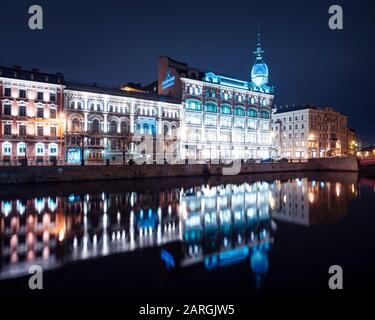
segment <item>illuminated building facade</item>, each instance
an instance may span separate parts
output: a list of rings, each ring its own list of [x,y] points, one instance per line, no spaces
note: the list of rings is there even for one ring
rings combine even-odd
[[[36,68],[28,71],[16,66],[12,68],[0,67],[0,99],[1,103],[0,116],[0,162],[3,164],[18,164],[21,160],[26,159],[31,164],[48,164],[56,161],[59,162],[64,159],[63,118],[63,75],[59,73],[53,74],[40,73]]]
[[[297,106],[274,109],[272,117],[272,130],[274,139],[274,143],[277,148],[279,157],[303,159],[344,155],[348,155],[348,132],[347,123],[348,117],[328,107],[322,108],[306,105]]]
[[[143,157],[146,162],[151,161],[157,151],[155,138],[160,137],[163,144],[161,147],[162,157],[168,157],[169,154],[174,152],[174,156],[178,157],[179,146],[180,126],[181,105],[173,98],[162,97],[141,92],[101,87],[94,85],[84,85],[76,83],[68,83],[65,92],[67,163],[79,163],[81,155],[80,148],[84,149],[84,158],[90,162],[101,162],[105,160],[119,161],[123,158],[121,140],[129,136],[132,141],[126,149],[126,158],[137,157]],[[150,145],[146,153],[138,142],[145,138],[149,138]],[[86,139],[82,148],[80,138]]]
[[[150,84],[150,90],[157,88],[159,94],[176,97],[181,100],[182,105],[181,124],[181,157],[191,159],[227,159],[262,158],[274,155],[272,145],[272,140],[270,127],[271,109],[273,102],[273,87],[268,84],[268,67],[263,61],[259,34],[256,52],[256,60],[251,71],[250,81],[244,81],[190,67],[185,63],[173,60],[166,56],[161,56],[159,59],[157,84]]]

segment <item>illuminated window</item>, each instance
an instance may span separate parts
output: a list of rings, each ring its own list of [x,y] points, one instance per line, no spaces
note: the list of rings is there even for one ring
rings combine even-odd
[[[44,144],[42,143],[37,143],[35,147],[36,155],[39,156],[43,156],[44,154]]]
[[[11,155],[12,151],[12,146],[10,142],[4,142],[2,145],[2,154],[5,155]]]
[[[17,144],[17,155],[20,156],[24,156],[26,152],[26,144],[22,142],[21,142]]]
[[[201,102],[197,100],[190,100],[190,99],[186,101],[186,109],[198,111],[201,111],[202,110],[201,106]]]
[[[242,107],[235,107],[234,112],[235,115],[240,116],[245,116],[245,109]]]
[[[52,156],[57,156],[57,154],[58,148],[56,143],[53,143],[49,144],[49,155]]]
[[[269,112],[265,111],[261,111],[261,118],[268,119],[269,119]]]
[[[205,107],[205,111],[208,112],[217,113],[217,107],[216,103],[211,102],[207,102],[209,103],[206,103]]]
[[[216,116],[212,116],[212,114],[210,117],[208,114],[205,118],[205,125],[210,126],[215,126],[217,125],[217,121]]]
[[[220,110],[222,114],[231,114],[231,107],[228,105],[225,104],[221,105],[221,110]]]
[[[247,113],[248,117],[257,117],[257,111],[254,109],[248,109]]]

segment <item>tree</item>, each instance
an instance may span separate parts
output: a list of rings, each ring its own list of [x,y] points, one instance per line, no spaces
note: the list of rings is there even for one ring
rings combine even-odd
[[[127,164],[126,163],[126,153],[129,149],[129,147],[133,139],[134,134],[127,130],[124,130],[123,132],[122,130],[117,139],[119,145],[122,152],[123,161],[123,165]]]
[[[89,140],[90,135],[89,133],[85,131],[82,127],[82,125],[78,125],[80,126],[75,126],[72,131],[67,134],[71,140],[70,141],[75,141],[72,144],[80,149],[81,161],[81,166],[85,166],[85,159],[84,154],[86,149],[88,149],[89,143],[88,138]]]

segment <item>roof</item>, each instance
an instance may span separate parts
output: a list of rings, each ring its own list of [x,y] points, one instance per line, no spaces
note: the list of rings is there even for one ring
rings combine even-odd
[[[95,93],[112,95],[126,97],[142,99],[155,101],[159,101],[169,103],[176,103],[178,104],[182,102],[178,99],[174,98],[155,94],[139,92],[127,91],[122,90],[117,87],[110,87],[102,85],[98,85],[97,83],[88,83],[72,81],[66,81],[66,90],[74,90],[78,91]]]
[[[54,74],[50,73],[40,72],[39,69],[35,69],[27,70],[23,69],[19,66],[8,67],[4,67],[0,66],[0,77],[30,81],[34,81],[46,83],[57,84],[64,84],[64,74],[58,72]]]
[[[290,107],[286,106],[287,107],[278,107],[275,113],[273,114],[280,114],[289,112],[293,112],[303,110],[310,109],[320,111],[332,111],[336,113],[339,113],[344,116],[348,116],[336,110],[331,107],[322,107],[311,105],[305,104],[301,104],[303,105],[297,105],[299,106],[294,105]]]

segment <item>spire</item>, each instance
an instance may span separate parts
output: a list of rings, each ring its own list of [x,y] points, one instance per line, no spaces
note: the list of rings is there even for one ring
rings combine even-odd
[[[262,53],[264,53],[264,52],[261,48],[261,38],[260,23],[258,19],[258,25],[257,42],[257,46],[256,51],[254,51],[255,56],[256,54],[256,62],[261,62],[262,60]]]

